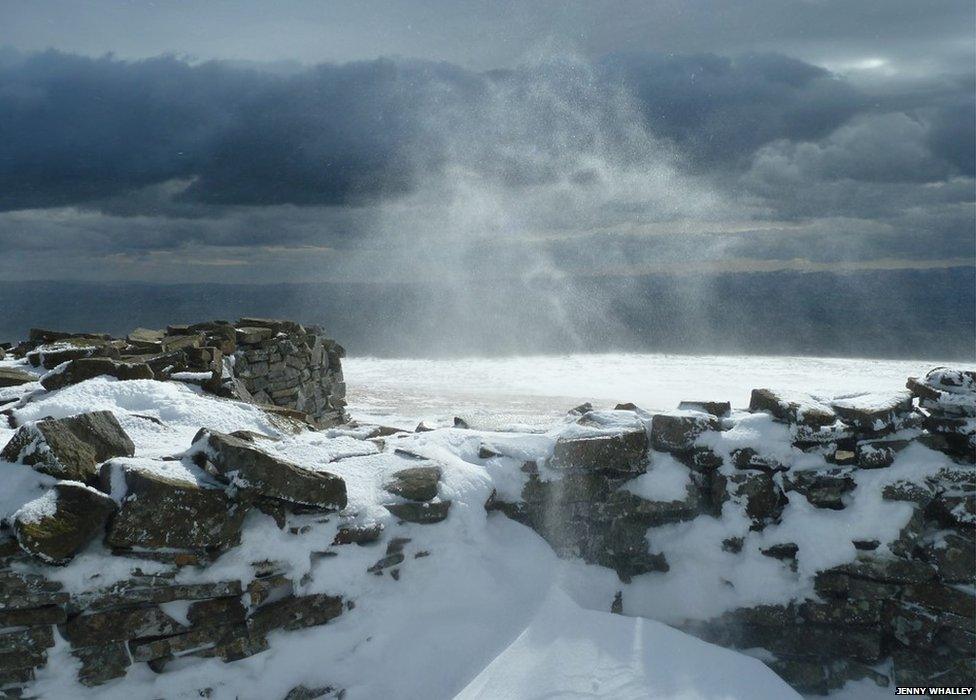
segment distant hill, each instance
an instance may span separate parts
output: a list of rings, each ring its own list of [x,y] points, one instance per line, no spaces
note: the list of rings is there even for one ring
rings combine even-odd
[[[589,351],[653,351],[728,354],[783,354],[972,360],[976,354],[976,268],[964,267],[941,270],[881,271],[836,274],[784,272],[698,276],[651,276],[524,282],[504,278],[461,285],[434,281],[413,284],[337,283],[254,285],[39,282],[0,282],[0,339],[19,339],[33,326],[106,331],[117,334],[138,326],[154,327],[176,322],[253,315],[294,318],[323,326],[355,355],[404,356],[489,355]]]

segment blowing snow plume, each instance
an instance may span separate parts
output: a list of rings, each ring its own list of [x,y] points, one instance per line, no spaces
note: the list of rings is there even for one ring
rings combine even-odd
[[[679,232],[733,210],[729,203],[703,182],[680,172],[680,156],[670,144],[650,134],[630,94],[620,85],[607,81],[589,62],[569,56],[541,54],[516,70],[491,72],[464,82],[441,80],[425,84],[426,109],[417,140],[410,147],[415,173],[410,195],[380,207],[364,245],[384,278],[423,287],[424,320],[454,348],[474,349],[486,342],[498,350],[533,347],[584,349],[596,330],[618,336],[627,332],[609,305],[630,291],[622,276],[632,263],[629,247],[619,241]],[[617,278],[614,298],[587,292],[578,280],[606,276]]]

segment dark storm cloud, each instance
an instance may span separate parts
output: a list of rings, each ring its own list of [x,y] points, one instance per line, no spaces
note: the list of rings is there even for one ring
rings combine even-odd
[[[748,156],[762,144],[779,138],[807,141],[825,136],[857,112],[864,100],[855,89],[826,70],[789,57],[775,54],[749,55],[733,58],[709,54],[685,56],[649,54],[614,55],[604,60],[610,75],[633,87],[650,127],[678,141],[704,164],[722,164]]]
[[[398,152],[417,123],[415,100],[440,67],[394,64],[388,61],[318,67],[288,78],[211,63],[195,66],[167,57],[131,63],[46,52],[0,68],[0,208],[7,210],[83,203],[178,178],[197,177],[186,196],[195,201],[222,203],[341,203],[352,197],[405,188],[406,173]]]
[[[440,63],[383,60],[316,67],[285,76],[214,63],[190,65],[171,56],[132,63],[47,52],[0,65],[0,210],[95,203],[176,179],[193,180],[178,200],[216,205],[353,204],[408,192],[417,178],[435,171],[446,158],[444,132],[481,119],[487,94],[500,84],[530,100],[538,89],[559,90],[567,101],[591,100],[583,109],[599,110],[599,91],[580,98],[561,64],[483,74]],[[634,94],[649,130],[676,143],[696,168],[747,169],[755,155],[791,168],[816,181],[844,176],[857,180],[902,179],[913,181],[941,180],[956,172],[973,174],[972,98],[963,87],[929,114],[902,112],[852,119],[877,108],[856,89],[827,70],[773,53],[738,57],[626,54],[604,59],[595,77]],[[473,149],[473,165],[515,187],[551,179],[548,161],[489,151],[497,140],[488,140],[487,149]],[[534,143],[547,158],[562,144],[548,142],[546,124],[532,124]],[[146,201],[147,214],[167,204]],[[760,150],[773,142],[775,153]]]

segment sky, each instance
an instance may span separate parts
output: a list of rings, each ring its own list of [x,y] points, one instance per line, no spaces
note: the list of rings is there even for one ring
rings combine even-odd
[[[0,0],[0,279],[186,282],[369,281],[553,276],[600,277],[709,271],[925,269],[974,265],[976,19],[973,2],[882,0],[605,1],[505,0],[146,2],[95,0]]]

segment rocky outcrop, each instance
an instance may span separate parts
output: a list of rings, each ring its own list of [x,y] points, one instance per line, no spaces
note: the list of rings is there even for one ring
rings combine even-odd
[[[192,383],[211,393],[274,408],[294,411],[318,425],[331,425],[345,421],[345,391],[341,363],[345,350],[316,327],[306,327],[292,321],[242,317],[236,324],[221,320],[156,329],[137,328],[121,339],[102,334],[70,333],[32,328],[30,338],[10,350],[15,357],[26,358],[32,366],[49,370],[40,380],[45,389],[52,391],[104,375],[123,381],[149,379]],[[38,381],[36,376],[21,370],[0,367],[0,388]]]
[[[346,351],[337,343],[327,338],[316,328],[307,329],[294,322],[251,318],[241,318],[236,329],[237,350],[234,354],[233,374],[238,392],[260,403],[287,407],[306,413],[323,422],[341,422],[345,415],[345,386],[342,375],[341,360]]]
[[[302,467],[269,455],[247,441],[233,436],[205,430],[196,435],[191,452],[192,457],[199,466],[238,493],[258,497],[269,498],[292,504],[302,504],[324,509],[342,509],[346,504],[345,481],[331,473]]]
[[[715,643],[743,649],[763,648],[770,654],[768,664],[802,693],[826,693],[852,680],[869,679],[881,685],[971,685],[976,677],[976,599],[970,587],[976,582],[976,454],[972,443],[976,412],[976,373],[938,368],[921,380],[908,380],[909,393],[864,394],[828,399],[761,389],[753,392],[749,411],[768,414],[788,431],[790,444],[771,450],[764,444],[724,443],[723,433],[748,414],[730,412],[716,402],[685,402],[679,412],[645,416],[632,409],[648,430],[650,451],[634,432],[558,439],[549,464],[532,465],[519,501],[505,502],[495,496],[485,505],[533,528],[563,557],[576,557],[615,569],[622,582],[645,573],[667,576],[667,557],[654,551],[655,529],[702,517],[717,517],[730,508],[746,516],[752,532],[761,532],[780,522],[786,507],[797,498],[826,514],[847,509],[859,487],[860,470],[887,469],[914,444],[945,453],[951,465],[933,476],[879,486],[874,497],[911,504],[913,515],[899,537],[891,542],[852,540],[855,561],[816,573],[814,598],[734,610],[714,620],[686,622],[682,628]],[[675,459],[689,468],[688,496],[680,500],[654,500],[630,492],[635,477],[653,478],[657,462]],[[764,544],[760,552],[796,572],[803,549],[794,542]],[[720,549],[732,555],[743,553],[746,535],[724,538]],[[890,677],[875,668],[890,659]],[[815,467],[818,454],[827,465]]]
[[[111,412],[99,411],[61,419],[45,419],[20,427],[0,453],[0,459],[10,462],[22,462],[41,472],[58,478],[86,482],[94,481],[98,473],[98,465],[113,457],[130,456],[134,455],[134,445]]]
[[[116,503],[109,496],[77,482],[61,481],[39,498],[22,506],[13,516],[11,525],[18,542],[23,550],[48,563],[63,564],[67,562],[93,539],[102,532],[109,517],[116,509]]]

